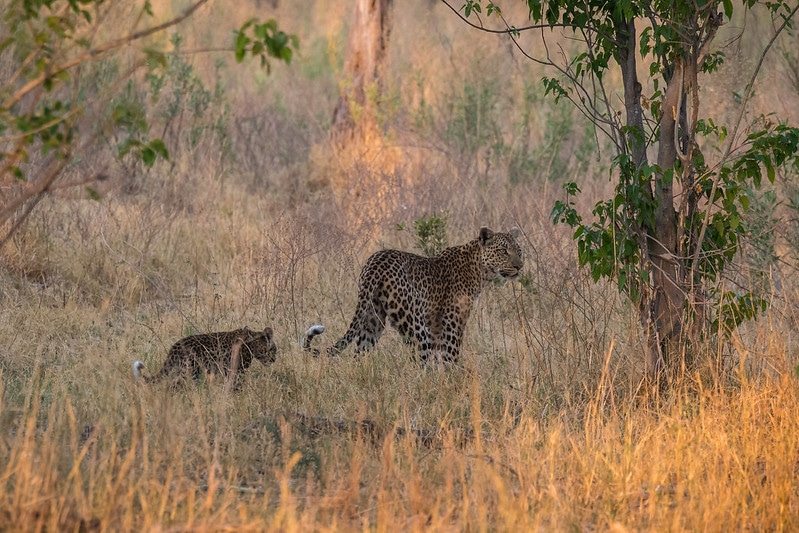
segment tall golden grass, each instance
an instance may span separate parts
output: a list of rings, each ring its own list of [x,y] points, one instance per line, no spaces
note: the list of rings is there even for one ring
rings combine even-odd
[[[245,167],[243,148],[237,161],[223,164],[216,153],[173,146],[171,162],[118,180],[137,185],[111,192],[101,201],[47,198],[3,253],[0,274],[0,531],[14,531],[498,530],[503,531],[790,531],[799,527],[799,411],[796,375],[796,291],[787,247],[785,272],[769,313],[726,340],[707,343],[696,367],[678,369],[665,393],[638,390],[642,355],[634,311],[611,284],[594,284],[578,266],[568,233],[547,218],[561,181],[581,179],[587,203],[608,191],[607,171],[594,159],[587,168],[570,161],[560,181],[535,176],[513,185],[484,145],[474,154],[457,150],[447,118],[466,82],[495,80],[492,113],[515,123],[528,80],[542,74],[512,55],[495,39],[469,33],[442,9],[428,5],[397,6],[392,36],[390,124],[385,138],[341,154],[325,146],[346,15],[337,2],[307,1],[276,8],[281,27],[302,34],[302,57],[262,79],[248,67],[225,67],[234,147],[250,140],[273,163]],[[445,212],[451,245],[474,239],[481,224],[497,229],[520,226],[526,259],[526,282],[486,288],[469,322],[461,364],[453,369],[419,364],[394,332],[387,332],[375,351],[360,357],[315,358],[299,350],[304,329],[317,321],[328,326],[320,344],[332,343],[345,330],[354,308],[358,270],[368,255],[384,246],[414,249],[413,220]],[[268,368],[254,363],[238,393],[213,380],[177,390],[134,383],[130,365],[139,358],[155,370],[176,338],[192,333],[246,326],[275,328],[279,360]],[[542,146],[558,108],[541,99],[531,114],[527,142]],[[235,122],[267,116],[266,134],[249,140]],[[247,13],[216,9],[210,17],[215,28],[234,27]],[[586,131],[576,125],[559,154],[567,160]],[[424,128],[410,126],[424,100],[432,117]],[[214,38],[202,17],[192,28],[192,39]],[[193,59],[200,75],[214,79],[206,58]],[[784,101],[799,95],[764,86]],[[719,106],[729,105],[726,95],[716,94]]]

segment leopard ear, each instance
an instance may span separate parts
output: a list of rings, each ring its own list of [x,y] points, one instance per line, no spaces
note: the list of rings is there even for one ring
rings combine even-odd
[[[494,232],[487,227],[484,226],[480,228],[479,239],[481,244],[486,244],[493,236]]]
[[[521,234],[521,232],[519,228],[514,226],[509,231],[510,235],[515,239],[519,238]]]
[[[272,328],[267,326],[267,327],[264,328],[263,332],[264,336],[268,339],[272,339],[273,337],[273,332]]]

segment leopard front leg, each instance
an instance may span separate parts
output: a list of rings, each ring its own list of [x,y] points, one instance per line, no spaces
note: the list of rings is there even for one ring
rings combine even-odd
[[[441,353],[444,362],[453,363],[458,363],[459,354],[462,344],[466,323],[470,313],[470,309],[457,304],[441,309],[435,329],[434,348],[436,352]]]

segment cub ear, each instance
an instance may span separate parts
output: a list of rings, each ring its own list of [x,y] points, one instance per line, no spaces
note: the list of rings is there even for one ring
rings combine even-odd
[[[510,235],[515,239],[519,238],[521,234],[521,232],[519,228],[514,226],[509,231]]]
[[[267,326],[267,327],[264,328],[263,333],[266,338],[271,340],[273,337],[273,332],[272,328]]]
[[[253,330],[248,327],[250,326],[245,326],[242,330],[244,335],[242,338],[244,342],[251,342],[256,340],[260,338],[264,333],[258,330]]]
[[[487,227],[483,226],[480,230],[479,236],[479,240],[481,244],[485,244],[494,236],[494,232]]]

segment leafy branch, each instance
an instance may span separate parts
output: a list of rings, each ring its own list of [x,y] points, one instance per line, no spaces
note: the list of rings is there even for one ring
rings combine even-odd
[[[4,229],[0,241],[0,248],[6,243],[44,196],[68,183],[55,184],[81,153],[98,145],[100,139],[122,137],[114,148],[114,157],[120,160],[132,158],[151,168],[159,159],[169,159],[169,151],[163,139],[150,137],[145,103],[116,98],[119,92],[130,83],[135,73],[144,68],[152,70],[166,68],[167,60],[165,53],[149,47],[135,48],[131,67],[119,74],[112,84],[88,98],[82,92],[84,73],[88,67],[115,58],[135,44],[183,23],[197,13],[210,0],[196,0],[180,14],[164,22],[128,33],[124,36],[95,43],[104,23],[119,5],[97,0],[38,0],[33,2],[18,0],[8,4],[4,19],[9,34],[0,41],[0,53],[11,66],[12,75],[0,84],[0,225]],[[233,52],[238,63],[249,57],[258,58],[270,71],[269,57],[289,64],[299,43],[296,36],[285,33],[273,19],[262,24],[253,18],[237,29],[232,46],[212,49]],[[154,16],[151,3],[143,1],[135,23]],[[91,177],[68,182],[81,186],[106,177],[104,170]],[[98,111],[110,105],[108,112]],[[90,107],[98,110],[91,116]],[[40,157],[30,159],[37,151]]]

